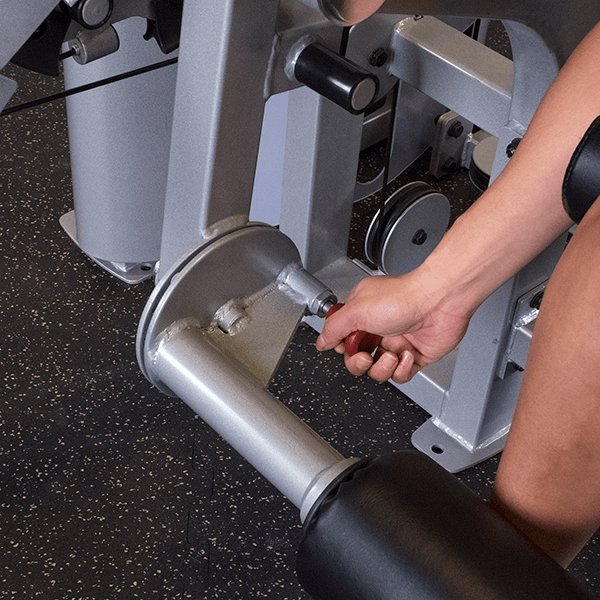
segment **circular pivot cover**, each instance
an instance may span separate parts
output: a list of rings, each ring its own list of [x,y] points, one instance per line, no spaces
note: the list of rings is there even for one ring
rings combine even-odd
[[[385,202],[381,224],[378,210],[369,227],[365,242],[365,252],[369,260],[378,266],[383,273],[390,275],[400,275],[415,269],[422,263],[438,244],[447,230],[450,217],[450,204],[446,196],[435,190],[423,182],[415,182],[404,186],[391,195]]]
[[[291,264],[301,264],[297,248],[289,238],[273,227],[257,223],[250,223],[204,242],[177,262],[158,283],[145,306],[140,322],[137,337],[137,356],[142,371],[149,380],[167,394],[171,393],[152,374],[151,362],[154,348],[162,333],[175,322],[185,319],[193,319],[201,328],[210,326],[218,309],[231,299],[248,297],[273,283],[282,271]]]

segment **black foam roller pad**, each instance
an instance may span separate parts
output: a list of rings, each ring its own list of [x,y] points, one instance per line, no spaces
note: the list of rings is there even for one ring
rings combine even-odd
[[[563,184],[563,205],[568,215],[574,222],[579,223],[583,218],[588,210],[600,195],[600,117],[597,117],[586,132],[577,147],[571,159],[566,172]]]
[[[295,76],[297,80],[353,114],[362,114],[376,96],[380,81],[374,75],[319,43],[314,43],[307,46],[298,56],[295,66]]]
[[[325,498],[306,524],[298,555],[297,569],[300,582],[316,600],[590,600],[593,595],[556,563],[531,544],[486,503],[433,461],[417,451],[408,450],[368,461],[355,471]]]

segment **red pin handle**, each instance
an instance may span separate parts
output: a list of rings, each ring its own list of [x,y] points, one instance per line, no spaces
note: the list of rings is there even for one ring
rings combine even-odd
[[[366,352],[371,353],[378,348],[382,340],[382,336],[363,331],[356,331],[349,334],[344,341],[346,354],[347,353],[350,357],[359,352]],[[339,303],[332,306],[327,313],[325,317],[326,319],[343,307],[344,303]]]

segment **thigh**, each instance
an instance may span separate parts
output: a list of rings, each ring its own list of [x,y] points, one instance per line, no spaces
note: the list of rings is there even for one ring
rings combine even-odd
[[[536,324],[523,384],[512,427],[496,480],[494,502],[497,508],[538,545],[561,563],[567,564],[600,525],[600,200],[588,213],[570,242],[549,283]]]

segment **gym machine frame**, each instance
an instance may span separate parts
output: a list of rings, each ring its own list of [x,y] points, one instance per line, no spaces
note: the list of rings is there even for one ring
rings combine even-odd
[[[259,57],[256,41],[249,43],[231,21],[228,43],[216,56],[215,30],[223,35],[222,24],[211,24],[202,10],[195,14],[186,6],[176,98],[169,175],[161,251],[159,281],[179,257],[204,238],[246,224],[264,97],[292,87],[284,72],[291,46],[318,27],[297,5],[281,3],[280,21],[297,24],[279,33],[273,46],[271,33],[266,33]],[[383,31],[392,33],[385,46],[392,59],[380,68],[367,67],[371,49],[361,44],[362,57],[353,55],[351,40],[347,54],[379,76],[382,93],[396,80],[419,90],[499,138],[492,178],[498,174],[508,159],[505,149],[523,135],[539,102],[562,63],[598,15],[598,7],[588,1],[559,15],[558,5],[511,3],[500,8],[485,5],[472,9],[468,3],[453,5],[388,2],[384,8],[400,15],[412,12],[503,18],[513,49],[513,63],[431,17],[403,18],[378,13],[365,23],[380,35],[374,36],[372,49],[382,46]],[[524,354],[521,348],[537,312],[529,302],[539,294],[562,252],[566,237],[562,237],[498,290],[478,310],[459,349],[437,364],[431,365],[401,389],[433,416],[413,436],[413,444],[451,471],[459,471],[500,451],[505,443],[521,382]],[[299,250],[302,264],[342,300],[352,287],[369,272],[363,266],[345,258],[363,118],[348,113],[305,87],[291,91],[285,161],[281,230],[292,239]],[[188,99],[194,98],[200,106],[221,106],[219,113],[197,111]],[[556,14],[556,20],[538,20],[537,13]],[[250,44],[253,50],[242,63],[238,57]],[[319,329],[323,321],[312,318],[309,323]],[[231,181],[231,165],[236,165],[236,181]],[[237,56],[230,64],[220,56]],[[267,29],[264,19],[256,31]],[[277,16],[273,16],[271,27],[277,27]],[[572,27],[558,26],[566,19]],[[214,64],[225,66],[215,73]],[[247,90],[242,98],[236,90]]]
[[[395,482],[383,459],[364,466],[355,459],[345,459],[270,396],[264,389],[302,314],[323,317],[335,299],[332,292],[342,297],[365,271],[345,257],[363,119],[302,88],[291,101],[281,231],[248,222],[253,170],[256,163],[265,98],[278,87],[281,58],[291,59],[283,34],[272,44],[278,16],[276,3],[263,1],[249,9],[244,0],[225,0],[219,6],[185,3],[158,284],[143,314],[138,335],[138,359],[147,377],[158,387],[183,399],[295,504],[307,526],[299,554],[299,579],[316,598],[395,597],[400,589],[410,598],[519,597],[585,595],[581,590],[557,591],[564,580],[513,539],[502,549],[493,548],[501,533],[493,533],[494,543],[476,549],[477,557],[450,559],[454,580],[442,569],[428,582],[421,572],[431,559],[429,542],[412,545],[443,510],[429,501],[416,536],[406,546],[401,531],[414,517],[414,507],[396,521],[398,506],[405,507],[406,498],[376,507],[361,494],[379,491],[387,499],[409,484],[405,467]],[[439,34],[454,35],[434,19],[408,17],[394,27],[389,73],[411,84],[498,136],[501,149],[523,134],[540,99],[558,72],[560,48],[552,53],[539,33],[518,23],[507,22],[515,53],[514,67],[474,41],[456,40],[459,53],[442,45]],[[447,469],[463,468],[465,448],[472,464],[499,450],[509,426],[520,377],[518,369],[509,375],[505,333],[517,300],[543,284],[563,250],[564,240],[557,241],[518,275],[492,295],[476,315],[457,356],[451,386],[463,394],[475,393],[466,406],[455,407],[447,390],[432,433],[421,432],[427,450],[443,449]],[[526,563],[546,573],[530,590],[517,592],[508,580],[476,582],[461,575],[466,564],[490,562],[492,571],[513,572],[509,547]],[[451,488],[434,488],[443,478],[419,479],[428,469],[422,464],[413,489],[428,489],[460,513],[469,501],[451,501]],[[448,77],[458,77],[465,88],[464,98],[444,97]],[[472,548],[464,520],[451,543]],[[393,536],[381,538],[381,514],[392,515]],[[414,65],[431,60],[433,75],[428,81]],[[494,163],[494,176],[503,168],[506,157],[499,152]],[[372,576],[387,559],[390,565],[383,576]],[[480,515],[473,505],[471,527],[478,527]],[[466,431],[459,441],[453,419]],[[355,576],[358,565],[368,565],[364,574]],[[447,451],[448,439],[456,442],[455,452]],[[230,164],[236,165],[238,177],[232,178]],[[418,493],[407,502],[421,502]],[[210,109],[195,112],[194,104]]]
[[[598,7],[587,1],[576,7],[570,5],[563,14],[557,3],[505,3],[500,7],[491,2],[470,6],[469,2],[453,3],[451,8],[443,2],[386,2],[382,10],[423,15],[477,16],[502,19],[509,35],[513,52],[512,62],[431,17],[410,17],[397,21],[387,48],[392,58],[383,72],[399,78],[401,87],[409,84],[499,139],[491,179],[497,176],[508,160],[507,148],[524,134],[536,108],[560,66],[586,31],[597,21]],[[491,295],[475,314],[460,347],[438,363],[429,366],[400,389],[432,415],[413,435],[413,444],[451,472],[457,472],[496,454],[504,447],[520,386],[533,324],[538,311],[535,303],[563,250],[567,238],[563,235],[525,268]],[[345,168],[354,173],[358,155],[352,155],[352,168],[342,166],[335,149],[348,142],[340,131],[331,131],[328,103],[304,89],[293,93],[286,151],[286,181],[281,229],[297,243],[304,265],[342,298],[366,275],[364,265],[346,259],[346,241],[349,233],[350,205],[344,185],[332,185],[327,175]],[[311,318],[309,323],[319,330],[323,323]],[[378,14],[368,20],[387,18]],[[319,225],[323,222],[332,224],[326,229]]]

